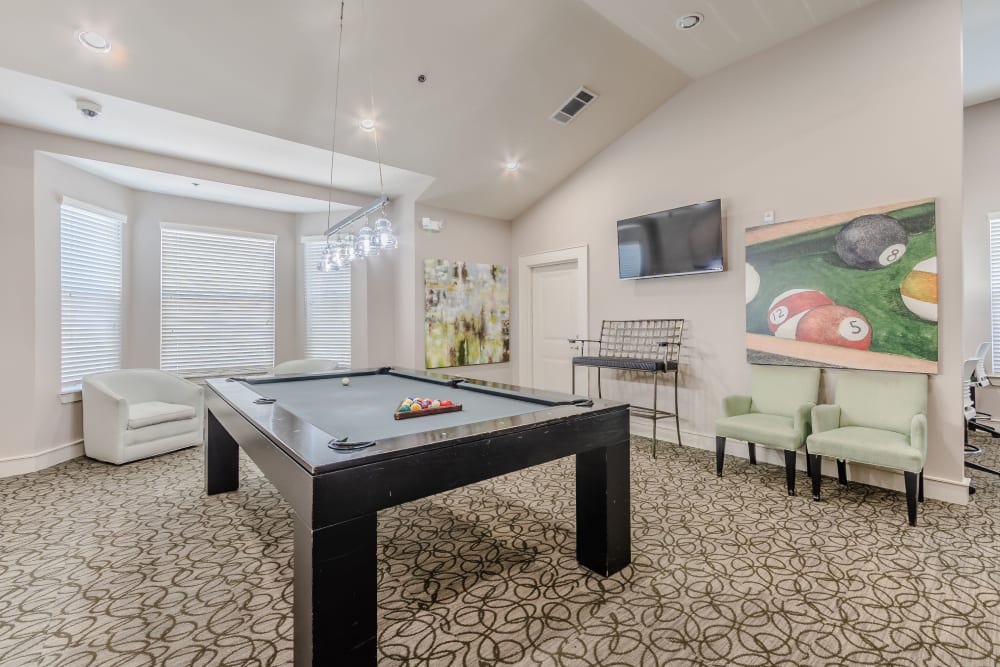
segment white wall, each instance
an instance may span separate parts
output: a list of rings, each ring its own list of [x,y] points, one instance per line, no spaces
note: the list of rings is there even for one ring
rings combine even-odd
[[[33,428],[34,436],[44,449],[55,448],[64,456],[83,452],[78,444],[82,438],[82,412],[80,403],[63,403],[60,397],[61,347],[60,322],[60,205],[63,197],[69,197],[125,215],[129,215],[133,195],[129,189],[77,169],[46,155],[37,155],[34,177],[34,302],[35,322],[34,351]],[[123,263],[126,285],[136,266],[126,254]],[[133,228],[126,224],[123,236],[123,243],[126,248]]]
[[[962,87],[960,61],[961,6],[959,0],[885,0],[688,86],[513,223],[513,257],[588,243],[590,250],[590,334],[597,335],[601,319],[681,316],[687,319],[680,409],[688,443],[708,446],[723,395],[746,391],[749,373],[745,359],[744,228],[761,224],[764,211],[773,210],[781,221],[927,197],[937,197],[941,307],[940,374],[931,382],[930,439],[926,476],[944,482],[928,485],[928,494],[961,499],[963,487],[960,375],[962,356],[962,233],[961,207]],[[617,280],[615,220],[718,197],[723,199],[728,228],[728,271],[720,274],[635,281]],[[883,483],[901,486],[901,481],[889,476]],[[635,398],[648,403],[648,390]]]
[[[415,251],[414,266],[415,276],[413,284],[408,286],[415,308],[413,313],[415,352],[415,368],[423,369],[425,364],[424,355],[425,330],[423,305],[424,301],[423,268],[425,259],[442,259],[505,265],[511,271],[510,252],[512,237],[510,221],[471,215],[424,205],[417,205],[416,212],[414,247]],[[478,379],[508,383],[513,382],[512,362],[435,369],[440,372]],[[445,222],[443,230],[438,233],[424,232],[420,226],[423,216]]]
[[[351,364],[353,368],[368,368],[395,364],[395,323],[397,307],[394,282],[401,254],[407,251],[402,241],[400,249],[390,254],[352,263],[351,268]],[[320,235],[325,231],[327,224],[326,212],[298,215],[297,226],[297,238]],[[299,278],[296,298],[298,310],[296,322],[300,349],[305,350],[305,309],[303,283]],[[300,246],[298,252],[298,276],[304,270],[314,270],[313,266],[303,268],[303,254]],[[342,213],[331,218],[334,223],[345,217]]]
[[[74,456],[79,452],[79,407],[59,404],[58,368],[59,346],[58,267],[58,213],[51,226],[54,197],[62,192],[115,210],[126,200],[114,186],[94,186],[85,174],[46,184],[46,178],[61,178],[69,173],[42,153],[64,154],[187,176],[195,180],[208,180],[308,197],[324,199],[329,195],[326,188],[260,175],[0,124],[0,199],[3,203],[0,224],[4,242],[0,243],[0,296],[4,312],[0,336],[0,367],[8,379],[0,390],[0,422],[5,425],[0,441],[0,476],[32,471]],[[365,195],[336,191],[332,195],[338,202],[360,205],[371,199]],[[139,359],[154,359],[139,342]],[[179,214],[191,210],[159,203]],[[36,162],[42,177],[36,192]],[[132,341],[126,336],[126,354],[131,355]],[[126,257],[126,271],[133,270]]]
[[[965,110],[964,139],[964,218],[963,241],[964,248],[963,267],[965,277],[964,286],[964,314],[965,329],[964,354],[968,357],[973,355],[979,343],[990,340],[990,293],[988,213],[1000,212],[1000,99],[970,107]]]

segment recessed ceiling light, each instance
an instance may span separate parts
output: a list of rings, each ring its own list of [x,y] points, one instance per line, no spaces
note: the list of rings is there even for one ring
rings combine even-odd
[[[369,118],[365,118],[360,121],[360,125],[361,129],[367,132],[374,130],[376,123],[374,119]]]
[[[506,162],[504,166],[507,171],[513,172],[519,170],[520,166],[520,162],[516,160],[511,160]]]
[[[98,33],[90,31],[81,31],[77,33],[77,39],[82,45],[91,50],[101,53],[107,53],[111,50],[112,46],[111,42],[104,36]]]
[[[701,24],[704,20],[704,16],[699,13],[692,13],[679,17],[676,21],[675,25],[677,29],[683,31],[692,29]]]

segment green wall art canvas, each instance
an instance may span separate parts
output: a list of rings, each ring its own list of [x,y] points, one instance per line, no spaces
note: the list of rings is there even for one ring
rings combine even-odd
[[[929,199],[752,228],[746,231],[746,321],[748,362],[759,363],[837,367],[935,374],[938,368],[938,295],[935,200]]]
[[[431,259],[426,259],[424,265],[425,307],[425,364],[427,369],[508,362],[510,358],[510,313],[508,268],[502,265]]]

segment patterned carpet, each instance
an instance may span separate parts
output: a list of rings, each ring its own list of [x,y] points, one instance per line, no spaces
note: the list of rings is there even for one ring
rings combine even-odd
[[[380,513],[379,618],[381,665],[776,665],[993,666],[1000,662],[1000,479],[972,472],[978,490],[968,508],[929,501],[920,508],[918,528],[906,527],[904,496],[856,484],[843,489],[827,478],[824,503],[785,495],[783,469],[729,458],[724,479],[715,478],[713,453],[664,445],[656,462],[648,457],[648,441],[637,439],[633,454],[633,565],[605,580],[577,567],[574,557],[574,478],[571,460],[560,461]],[[200,450],[190,450],[119,468],[81,459],[35,474],[0,481],[0,664],[5,666],[118,667],[291,664],[291,530],[287,505],[247,461],[240,493],[206,498],[202,493]],[[980,459],[1000,464],[1000,440]]]

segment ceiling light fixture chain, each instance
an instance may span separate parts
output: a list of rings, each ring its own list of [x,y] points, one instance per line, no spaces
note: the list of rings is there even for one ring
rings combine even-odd
[[[377,125],[372,129],[378,166],[380,187],[380,195],[385,196],[380,143],[378,135],[378,130]],[[373,78],[373,71],[374,69],[369,46],[369,70],[368,75],[370,104],[373,119],[375,115],[375,104]],[[362,0],[362,30],[366,45],[369,44],[367,25],[367,12],[366,10],[367,0]]]
[[[373,124],[374,139],[378,166],[380,193],[379,198],[335,224],[332,223],[332,205],[334,182],[334,168],[336,141],[336,130],[339,106],[341,64],[346,0],[341,0],[336,76],[333,127],[331,145],[330,180],[327,207],[326,247],[316,269],[326,272],[347,268],[356,259],[378,255],[384,250],[392,250],[398,248],[398,240],[393,232],[391,223],[385,214],[385,207],[389,203],[385,193],[380,143]],[[369,69],[369,93],[370,101],[373,111],[375,106],[373,72]],[[367,39],[366,4],[362,1],[362,39]],[[357,234],[351,234],[349,230],[353,222],[365,220]],[[372,227],[368,225],[366,217],[376,212],[380,215]],[[338,233],[346,229],[347,233]]]
[[[339,30],[337,48],[337,61],[335,77],[335,93],[332,124],[331,153],[329,173],[329,185],[327,207],[327,221],[326,226],[328,235],[331,226],[332,206],[334,183],[334,169],[338,111],[339,103],[339,89],[343,39],[344,22],[345,0],[342,0],[340,4]],[[327,250],[330,250],[329,236],[327,236]]]

